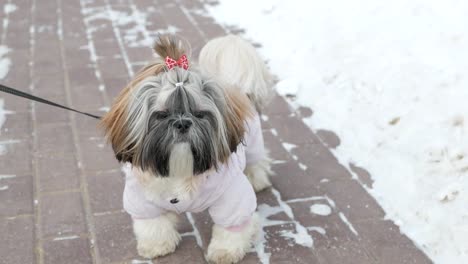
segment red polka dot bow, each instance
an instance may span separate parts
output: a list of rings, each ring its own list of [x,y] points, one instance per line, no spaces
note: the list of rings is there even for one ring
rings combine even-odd
[[[171,58],[168,56],[166,57],[165,62],[166,65],[169,70],[176,66],[177,66],[186,70],[187,70],[189,66],[187,57],[186,55],[182,55],[177,61],[172,58]]]

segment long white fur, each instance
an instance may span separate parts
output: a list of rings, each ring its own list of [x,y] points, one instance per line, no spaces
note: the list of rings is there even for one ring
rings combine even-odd
[[[172,149],[169,163],[171,176],[167,177],[156,177],[149,172],[145,172],[138,170],[134,172],[136,177],[138,177],[142,186],[146,198],[151,201],[158,202],[161,197],[175,197],[181,201],[191,199],[191,195],[197,188],[200,183],[203,179],[202,175],[194,176],[192,172],[193,170],[193,156],[190,147],[187,143],[178,143]]]
[[[265,105],[272,95],[271,84],[271,76],[263,60],[253,46],[248,42],[240,37],[233,35],[227,35],[209,41],[201,50],[199,57],[200,70],[205,74],[211,76],[220,83],[228,84],[228,87],[239,87],[244,93],[249,95],[256,107],[261,107]]]
[[[177,219],[177,215],[173,213],[168,213],[166,214],[154,219],[134,219],[133,223],[133,227],[137,242],[137,248],[139,255],[148,258],[152,258],[166,255],[173,252],[176,248],[181,239],[180,235],[176,229]]]

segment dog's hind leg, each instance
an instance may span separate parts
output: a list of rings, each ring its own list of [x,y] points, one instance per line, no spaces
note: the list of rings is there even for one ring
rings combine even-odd
[[[244,172],[256,192],[261,191],[271,186],[271,183],[268,175],[272,175],[273,173],[271,169],[271,159],[267,157],[254,163],[247,165]]]

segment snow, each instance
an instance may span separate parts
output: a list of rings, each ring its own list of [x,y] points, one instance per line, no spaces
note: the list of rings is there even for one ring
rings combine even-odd
[[[335,131],[342,143],[332,150],[342,164],[348,167],[351,162],[368,170],[374,182],[370,192],[385,210],[387,219],[391,219],[436,263],[468,263],[468,143],[465,123],[468,119],[468,76],[466,72],[468,68],[468,1],[405,0],[383,1],[360,0],[300,1],[261,0],[257,1],[237,0],[221,0],[219,5],[205,7],[218,22],[246,29],[246,37],[262,45],[261,52],[268,61],[271,69],[280,79],[276,89],[283,95],[294,95],[290,101],[293,106],[309,106],[315,113],[304,121],[314,130],[322,129]]]
[[[6,57],[6,56],[10,50],[7,46],[3,45],[0,45],[0,80],[4,78],[5,78],[9,71],[11,65],[11,61],[10,58]]]
[[[192,234],[195,238],[198,246],[203,247],[203,245],[200,233],[198,229],[195,224],[195,222],[191,213],[186,213],[187,218],[191,225],[193,229]]]
[[[310,207],[310,209],[311,213],[323,216],[326,216],[331,214],[331,209],[328,205],[324,204],[315,204]]]
[[[4,101],[1,97],[0,100],[0,134],[2,130],[1,129],[3,125],[6,120],[4,106]],[[1,150],[0,152],[1,154]]]
[[[76,239],[80,237],[76,235],[71,235],[73,236],[69,236],[57,237],[52,240],[54,241],[69,240]]]
[[[9,14],[17,10],[17,6],[13,4],[9,3],[8,3],[4,5],[4,12],[5,14]]]
[[[339,212],[339,216],[343,223],[347,225],[350,230],[354,233],[354,235],[358,236],[358,232],[356,231],[354,227],[349,221],[345,215],[341,212]]]

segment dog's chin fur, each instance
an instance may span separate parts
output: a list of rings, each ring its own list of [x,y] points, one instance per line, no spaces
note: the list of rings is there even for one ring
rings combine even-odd
[[[177,197],[178,200],[182,201],[191,199],[192,195],[197,189],[197,188],[204,179],[203,175],[193,175],[192,171],[194,159],[188,143],[179,143],[173,146],[169,162],[170,170],[170,177],[158,177],[149,171],[143,171],[138,169],[134,170],[136,176],[142,185],[146,198],[154,202],[158,202],[163,197]],[[213,170],[209,170],[203,174],[211,172]]]

